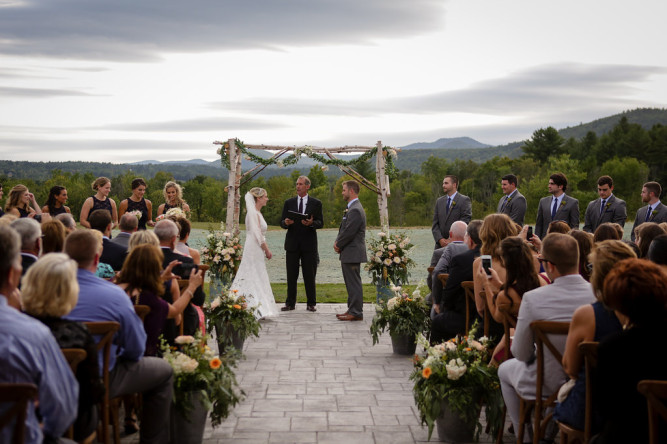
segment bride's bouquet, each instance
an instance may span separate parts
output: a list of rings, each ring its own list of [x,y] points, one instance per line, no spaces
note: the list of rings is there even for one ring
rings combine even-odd
[[[210,267],[209,271],[211,275],[216,277],[224,282],[231,283],[236,275],[242,259],[242,247],[239,237],[225,231],[225,224],[221,221],[220,230],[210,230],[206,240],[206,246],[202,247],[200,252],[202,262]]]

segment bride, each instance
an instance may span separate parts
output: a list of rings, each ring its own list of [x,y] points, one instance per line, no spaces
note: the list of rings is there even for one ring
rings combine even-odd
[[[246,219],[246,236],[241,263],[230,290],[239,290],[239,294],[243,294],[246,298],[248,305],[257,307],[255,314],[257,318],[279,315],[278,307],[275,302],[266,268],[264,257],[271,260],[272,254],[267,245],[264,234],[267,230],[267,225],[260,211],[268,201],[268,196],[266,190],[262,188],[254,187],[245,196],[247,214]]]

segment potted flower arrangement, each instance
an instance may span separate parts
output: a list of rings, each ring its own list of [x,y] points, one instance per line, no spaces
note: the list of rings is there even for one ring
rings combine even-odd
[[[416,347],[415,339],[417,335],[429,330],[430,324],[430,308],[421,296],[420,285],[410,296],[400,287],[391,286],[395,296],[387,301],[382,299],[376,306],[376,313],[371,323],[370,329],[374,345],[379,342],[379,335],[387,329],[391,335],[393,351],[397,354],[404,354],[409,355],[414,354]]]
[[[377,301],[391,297],[391,293],[388,288],[388,284],[400,285],[404,285],[408,283],[408,279],[410,275],[409,269],[415,266],[414,260],[407,255],[413,246],[409,238],[404,233],[392,234],[389,235],[383,232],[379,232],[377,238],[369,240],[369,252],[371,257],[364,267],[372,279],[372,283],[377,287]]]
[[[213,295],[221,294],[224,286],[230,284],[233,280],[237,272],[240,265],[243,251],[239,237],[225,231],[225,226],[223,221],[220,225],[220,230],[209,230],[206,240],[206,245],[201,248],[201,261],[205,264],[209,265],[209,272],[211,277],[210,294]]]
[[[236,353],[217,356],[206,343],[208,337],[199,333],[195,336],[180,336],[176,338],[177,347],[171,348],[163,339],[161,347],[164,359],[170,364],[174,372],[174,383],[171,419],[171,432],[172,442],[187,443],[201,443],[206,419],[210,411],[211,422],[214,427],[220,424],[222,420],[228,416],[234,406],[239,403],[245,394],[238,386],[233,369],[236,364]]]
[[[238,294],[238,289],[224,292],[218,296],[209,304],[204,304],[204,311],[209,331],[214,327],[216,331],[218,344],[220,353],[223,353],[230,345],[240,351],[246,338],[252,335],[258,338],[261,325],[256,316],[256,307],[248,307],[245,295]]]
[[[477,340],[473,339],[478,324],[476,322],[467,336],[454,338],[446,342],[430,346],[428,341],[422,334],[418,338],[418,343],[424,346],[425,356],[415,355],[414,362],[415,367],[410,377],[414,383],[413,392],[416,404],[420,412],[422,424],[427,423],[429,441],[436,423],[439,436],[442,441],[467,442],[478,439],[481,428],[479,417],[482,403],[484,404],[486,419],[491,426],[491,433],[495,436],[502,423],[502,412],[503,402],[496,368],[489,365],[490,354],[488,338],[482,337]]]

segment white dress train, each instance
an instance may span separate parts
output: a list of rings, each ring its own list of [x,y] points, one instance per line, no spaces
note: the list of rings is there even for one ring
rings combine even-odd
[[[258,318],[275,316],[280,313],[272,292],[265,262],[265,255],[260,245],[265,242],[265,234],[267,230],[267,225],[261,213],[255,210],[246,214],[246,236],[241,263],[230,290],[237,289],[239,294],[245,295],[248,305],[258,307],[254,315]],[[256,223],[252,219],[253,215],[258,219]]]

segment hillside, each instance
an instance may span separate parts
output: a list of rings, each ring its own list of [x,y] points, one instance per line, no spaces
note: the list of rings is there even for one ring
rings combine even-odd
[[[595,132],[598,137],[610,131],[624,115],[628,120],[628,122],[641,125],[644,129],[649,130],[656,124],[667,125],[667,109],[651,108],[640,108],[631,111],[627,111],[614,115],[596,120],[592,122],[578,125],[574,127],[569,127],[559,130],[559,134],[566,139],[572,137],[576,139],[581,139],[590,131]]]
[[[487,148],[492,146],[490,145],[481,143],[469,137],[460,137],[456,138],[441,138],[434,142],[420,142],[411,144],[401,147],[402,150],[427,149],[468,149]]]

